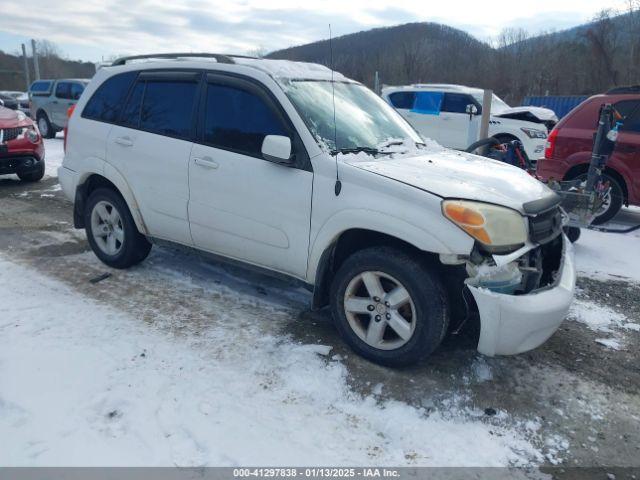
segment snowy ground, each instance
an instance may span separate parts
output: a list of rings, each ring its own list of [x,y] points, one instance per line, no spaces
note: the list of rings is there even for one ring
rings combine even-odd
[[[327,318],[307,311],[308,294],[271,280],[205,262],[194,256],[157,248],[143,265],[125,272],[108,270],[88,251],[83,233],[71,229],[69,204],[63,199],[55,178],[26,187],[11,179],[0,181],[0,365],[0,439],[12,439],[0,448],[0,465],[382,465],[581,465],[636,465],[640,446],[640,408],[637,361],[640,314],[640,268],[628,254],[640,248],[640,235],[616,236],[585,231],[576,248],[581,279],[579,297],[565,325],[543,348],[519,357],[488,359],[456,341],[446,343],[426,365],[395,371],[375,366],[352,355],[338,339]],[[47,176],[54,177],[62,155],[62,138],[47,140]],[[621,222],[640,221],[638,210],[628,210]],[[105,271],[112,277],[94,285],[88,281]]]

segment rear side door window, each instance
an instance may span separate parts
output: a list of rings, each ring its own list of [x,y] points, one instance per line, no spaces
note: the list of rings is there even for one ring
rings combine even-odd
[[[60,99],[71,99],[71,84],[68,82],[58,82],[56,85],[55,92],[55,96]]]
[[[139,128],[151,133],[180,138],[191,138],[194,124],[194,108],[198,90],[198,74],[188,74],[184,77],[177,73],[174,75],[169,71],[166,76],[158,74],[140,75],[140,79],[146,82],[140,110]]]
[[[207,86],[205,105],[203,136],[204,143],[211,146],[255,157],[262,158],[261,151],[263,141],[266,135],[278,135],[289,136],[286,128],[271,104],[267,103],[262,95],[250,88],[246,89],[233,85],[210,83]]]

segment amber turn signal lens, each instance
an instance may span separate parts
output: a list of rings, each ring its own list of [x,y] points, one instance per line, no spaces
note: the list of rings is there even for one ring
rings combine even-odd
[[[484,217],[478,212],[459,204],[452,203],[445,206],[445,213],[447,217],[456,223],[462,225],[478,227],[484,225],[485,221]]]

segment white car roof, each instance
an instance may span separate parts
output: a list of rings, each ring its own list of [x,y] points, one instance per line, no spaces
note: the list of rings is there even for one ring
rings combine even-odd
[[[174,68],[178,65],[191,68],[214,69],[216,65],[224,66],[224,71],[234,70],[233,66],[244,67],[249,67],[263,72],[276,79],[338,80],[336,81],[354,82],[341,74],[321,64],[283,60],[254,58],[230,55],[204,54],[175,54],[175,57],[169,58],[165,57],[172,54],[162,54],[155,57],[152,55],[140,57],[131,57],[118,60],[113,63],[114,67],[135,65],[135,69],[160,68]],[[106,65],[106,69],[113,68]]]
[[[422,90],[426,90],[442,92],[451,92],[473,94],[482,94],[483,90],[478,88],[474,88],[462,85],[452,84],[442,84],[434,83],[432,84],[415,84],[404,86],[390,86],[382,88],[383,92],[411,91]]]

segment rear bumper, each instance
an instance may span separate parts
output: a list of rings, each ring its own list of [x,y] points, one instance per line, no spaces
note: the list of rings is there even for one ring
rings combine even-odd
[[[573,299],[576,277],[572,245],[564,236],[562,260],[558,278],[552,287],[524,295],[511,295],[495,293],[483,288],[468,286],[477,304],[480,316],[481,329],[478,347],[479,352],[489,356],[518,354],[535,348],[541,345],[556,331],[566,315]]]
[[[65,195],[72,203],[75,199],[76,192],[78,180],[78,173],[63,166],[58,168],[58,179],[63,191]]]

